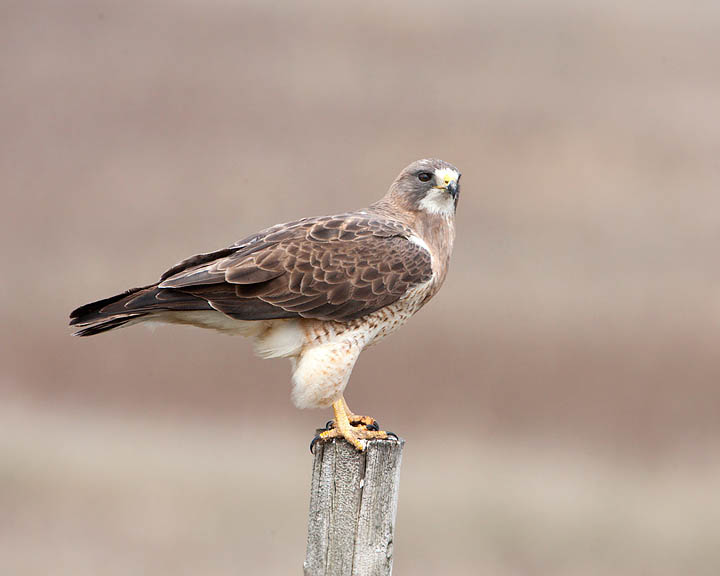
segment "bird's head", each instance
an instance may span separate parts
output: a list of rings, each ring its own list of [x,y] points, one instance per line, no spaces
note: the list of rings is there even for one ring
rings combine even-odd
[[[454,216],[459,198],[460,190],[459,182],[461,175],[458,169],[445,161],[437,159],[423,159],[414,162],[405,168],[394,181],[388,193],[393,201],[412,211],[421,211],[446,217]]]

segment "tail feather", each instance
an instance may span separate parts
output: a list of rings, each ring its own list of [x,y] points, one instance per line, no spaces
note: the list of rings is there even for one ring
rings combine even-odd
[[[187,293],[171,289],[159,289],[156,284],[132,289],[117,295],[81,306],[70,313],[70,325],[83,328],[73,334],[79,336],[89,336],[121,327],[134,320],[160,312],[175,311],[213,310],[207,301]]]
[[[129,311],[123,306],[129,297],[154,286],[147,286],[130,289],[120,294],[83,305],[74,310],[70,314],[70,326],[83,325],[94,322],[109,319],[107,318],[113,314],[107,309],[111,307],[116,309],[116,313],[125,313]],[[115,304],[120,304],[120,309],[117,311],[118,306],[112,306]]]
[[[74,333],[73,335],[82,337],[95,335],[104,332],[123,326],[132,320],[147,315],[147,314],[139,313],[141,314],[129,314],[125,316],[112,318],[107,320],[98,322],[90,325]]]

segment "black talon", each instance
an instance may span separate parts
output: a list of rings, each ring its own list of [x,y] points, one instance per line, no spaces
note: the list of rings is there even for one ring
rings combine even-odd
[[[375,422],[366,426],[366,429],[372,431],[379,431],[379,426],[377,422]]]
[[[313,449],[315,444],[320,440],[321,440],[321,436],[319,435],[315,435],[310,444],[310,450],[311,454],[315,454],[314,453]]]
[[[334,420],[328,420],[325,426],[325,430],[329,430],[333,428],[334,426]]]
[[[392,437],[396,439],[397,440],[399,440],[399,437],[395,433],[388,431],[386,431],[386,434],[388,438]]]

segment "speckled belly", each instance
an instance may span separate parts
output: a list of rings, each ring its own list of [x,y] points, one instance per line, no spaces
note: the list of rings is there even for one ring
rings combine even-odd
[[[427,300],[432,288],[430,283],[415,289],[396,302],[366,316],[347,322],[326,322],[319,321],[308,328],[308,338],[312,344],[319,344],[332,341],[344,340],[362,348],[375,344],[399,328],[422,307]]]

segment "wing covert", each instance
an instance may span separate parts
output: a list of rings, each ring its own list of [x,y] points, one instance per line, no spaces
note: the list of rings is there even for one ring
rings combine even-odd
[[[250,320],[272,317],[299,317],[345,321],[371,313],[398,300],[411,288],[432,279],[432,257],[425,248],[409,240],[413,232],[401,223],[359,214],[347,214],[338,216],[304,220],[269,229],[229,248],[232,252],[217,251],[219,258],[201,261],[188,259],[188,268],[177,271],[178,266],[166,273],[159,287],[183,291],[207,300],[213,307],[233,317]]]

